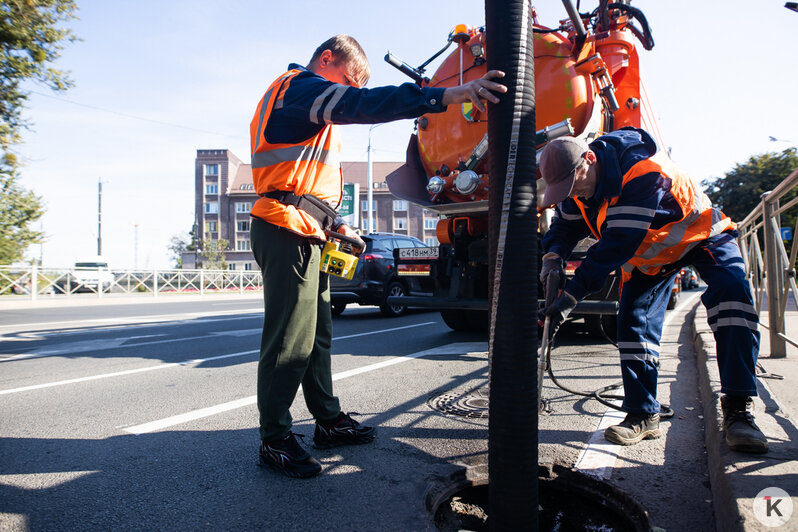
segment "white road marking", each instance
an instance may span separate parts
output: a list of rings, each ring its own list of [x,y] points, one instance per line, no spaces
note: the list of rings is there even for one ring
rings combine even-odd
[[[603,479],[609,477],[619,454],[620,446],[606,441],[604,437],[604,430],[610,426],[620,423],[625,417],[625,412],[608,408],[605,412],[598,425],[576,463],[575,468],[583,472]],[[611,401],[620,406],[621,400]]]
[[[624,446],[609,443],[604,438],[604,430],[613,424],[617,424],[625,418],[625,413],[621,411],[607,408],[594,432],[576,462],[575,468],[586,473],[602,478],[609,478],[616,462]],[[696,293],[687,299],[680,302],[676,308],[667,315],[663,323],[663,332],[675,316],[682,308],[692,305],[693,301],[699,297],[701,293]]]
[[[0,395],[15,393],[76,383],[128,375],[143,372],[201,363],[209,361],[258,353],[258,349],[248,351],[199,359],[193,359],[175,363],[169,363],[110,373],[96,375],[28,386],[4,390],[0,390]],[[371,331],[364,333],[333,338],[333,341],[361,336],[378,334],[427,325],[433,324],[437,322],[426,322],[412,325],[381,330]],[[187,340],[185,338],[145,343],[137,345],[150,345],[170,341]],[[248,335],[255,331],[260,332],[262,329],[246,329]],[[232,331],[234,336],[240,336],[237,331]],[[55,356],[53,355],[39,355],[43,356]]]
[[[146,346],[152,346],[166,343],[181,342],[198,339],[206,339],[210,336],[234,336],[238,337],[262,333],[262,328],[249,329],[226,331],[217,331],[191,337],[184,337],[144,342],[126,344],[127,339],[144,338],[148,336],[164,336],[162,335],[151,335],[92,340],[70,343],[57,347],[47,348],[29,353],[14,355],[6,358],[0,359],[0,363],[18,360],[97,351],[101,351],[119,348],[130,348]]]
[[[148,433],[191,421],[225,412],[231,410],[256,404],[257,396],[251,396],[169,417],[138,425],[124,428],[126,432],[136,435]],[[487,352],[487,344],[483,342],[475,343],[456,343],[390,359],[350,370],[337,373],[332,376],[333,381],[344,379],[356,375],[372,371],[411,360],[421,357],[452,354],[475,353]]]
[[[169,363],[109,373],[71,379],[34,385],[11,389],[4,390],[0,390],[0,395],[5,395],[15,393],[59,386],[108,378],[128,375],[156,370],[202,363],[210,361],[242,356],[258,353],[259,350],[248,351],[217,356],[200,359],[193,359],[175,363]]]
[[[250,314],[263,312],[263,307],[259,308],[253,308],[230,310],[219,310],[208,312],[200,312],[173,314],[151,315],[144,315],[114,318],[101,318],[74,320],[67,320],[47,322],[37,322],[18,324],[13,324],[0,326],[0,329],[18,329],[27,327],[48,328],[56,325],[60,326],[74,324],[101,323],[110,324],[128,324],[143,321],[150,323],[168,321],[184,321],[198,318],[214,316],[224,316],[234,314],[246,313]]]

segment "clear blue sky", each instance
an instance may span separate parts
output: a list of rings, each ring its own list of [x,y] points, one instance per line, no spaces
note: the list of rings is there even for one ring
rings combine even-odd
[[[186,234],[193,222],[194,160],[197,149],[228,148],[248,163],[248,126],[255,106],[268,84],[291,62],[306,63],[316,46],[329,36],[345,32],[359,39],[372,63],[371,86],[401,83],[407,79],[381,59],[388,50],[417,66],[444,45],[447,35],[456,23],[485,24],[483,1],[328,2],[299,0],[292,2],[181,0],[79,0],[79,19],[70,24],[82,41],[68,46],[56,66],[70,71],[76,87],[54,98],[46,88],[28,85],[33,90],[25,116],[34,124],[20,149],[25,160],[22,183],[43,197],[48,211],[41,225],[49,237],[43,247],[44,266],[69,266],[76,257],[97,252],[97,180],[103,180],[103,250],[114,268],[133,268],[135,227],[138,223],[138,267],[168,267],[166,244],[173,235]],[[701,2],[682,0],[636,0],[631,4],[645,11],[657,45],[641,59],[664,136],[676,162],[698,180],[719,176],[753,155],[798,144],[798,72],[795,67],[798,14],[783,8],[784,0]],[[375,160],[402,160],[413,122],[403,121],[372,130]],[[366,160],[367,126],[344,126],[344,160]],[[542,22],[550,27],[567,16],[559,0],[533,1]],[[594,9],[594,2],[583,0],[581,10]],[[28,255],[38,257],[42,249],[34,245]],[[771,143],[769,136],[790,141]]]

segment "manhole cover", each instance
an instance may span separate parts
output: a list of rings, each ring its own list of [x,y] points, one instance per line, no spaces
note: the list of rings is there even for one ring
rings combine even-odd
[[[466,393],[448,392],[428,399],[427,404],[432,408],[446,414],[469,418],[487,418],[489,411],[489,390],[486,386]]]

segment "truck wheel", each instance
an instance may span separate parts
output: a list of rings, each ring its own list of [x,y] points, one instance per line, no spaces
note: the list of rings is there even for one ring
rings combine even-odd
[[[477,332],[485,332],[489,330],[490,325],[489,312],[485,310],[466,310],[465,312],[468,325],[470,330]]]
[[[338,316],[342,314],[346,308],[347,304],[345,303],[332,303],[331,306],[331,310],[332,316]]]
[[[447,326],[456,331],[466,331],[470,330],[468,317],[465,310],[461,309],[447,309],[439,311],[443,320]]]
[[[592,336],[606,340],[607,338],[614,344],[617,340],[617,315],[588,315],[584,317],[589,334]]]
[[[407,306],[393,305],[386,303],[381,304],[380,309],[382,314],[388,317],[397,317],[402,315],[407,311]],[[386,291],[386,297],[397,296],[404,296],[405,292],[403,284],[397,280],[390,282]]]

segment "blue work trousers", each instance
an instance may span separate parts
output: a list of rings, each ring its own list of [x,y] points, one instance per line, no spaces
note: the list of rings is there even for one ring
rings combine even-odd
[[[618,316],[618,341],[624,390],[623,410],[632,413],[655,413],[660,411],[657,392],[660,341],[667,305],[676,275],[683,266],[694,266],[707,287],[701,299],[707,310],[708,321],[715,337],[722,392],[729,395],[757,396],[755,369],[759,348],[758,316],[754,307],[748,282],[745,278],[744,265],[736,240],[736,232],[728,231],[706,240],[694,248],[678,263],[664,267],[658,275],[647,275],[635,269],[630,279],[623,284]]]

